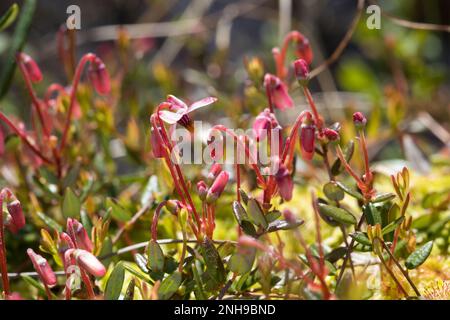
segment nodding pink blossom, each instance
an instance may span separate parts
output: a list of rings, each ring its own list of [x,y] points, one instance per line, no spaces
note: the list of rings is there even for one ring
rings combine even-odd
[[[159,110],[158,114],[161,119],[165,122],[172,125],[177,123],[184,127],[192,132],[193,130],[193,125],[190,113],[194,111],[210,105],[216,102],[218,99],[214,97],[208,97],[195,102],[189,106],[184,102],[178,98],[170,94],[167,98],[166,102],[160,105],[168,109],[168,110],[165,109]]]
[[[212,181],[219,175],[222,170],[222,166],[218,163],[214,163],[211,167],[209,172],[208,175],[208,180]]]
[[[220,196],[224,190],[227,184],[229,179],[229,175],[227,171],[222,171],[217,177],[210,188],[207,194],[206,200],[208,203],[212,203],[216,201]]]
[[[363,113],[359,112],[355,112],[353,115],[353,121],[356,128],[361,129],[365,127],[367,123],[367,119]]]
[[[280,163],[280,167],[275,176],[276,181],[279,191],[279,193],[283,200],[288,201],[292,200],[293,190],[294,186],[292,177],[289,172],[285,165]]]
[[[110,83],[110,77],[105,65],[101,59],[96,56],[90,64],[88,71],[88,76],[93,86],[97,93],[101,95],[105,95],[109,93],[111,88]]]
[[[306,117],[301,126],[300,131],[300,146],[302,158],[309,161],[313,158],[315,150],[315,133],[316,129],[313,121],[312,120],[312,116],[310,112],[306,111],[305,113]]]
[[[20,201],[16,197],[9,188],[5,188],[1,190],[0,195],[1,200],[6,200],[6,208],[8,212],[10,217],[7,224],[8,229],[13,233],[16,233],[25,226],[26,223],[25,218]],[[1,204],[4,201],[0,201]]]
[[[39,67],[33,58],[32,58],[28,55],[24,53],[20,53],[18,54],[19,62],[21,62],[22,63],[26,70],[30,80],[35,83],[42,81],[43,78],[42,73]]]
[[[72,255],[75,259],[78,265],[84,270],[96,277],[102,277],[106,274],[106,270],[103,264],[91,253],[85,250],[80,249],[76,249],[72,251]]]
[[[158,126],[155,128],[153,124],[157,122],[158,121],[154,121],[157,115],[153,114],[150,121],[151,125],[151,135],[150,140],[151,138],[151,143],[152,153],[155,158],[164,158],[166,153],[165,150],[164,142],[162,136],[162,129]]]
[[[266,74],[264,80],[264,86],[267,92],[269,98],[271,102],[277,109],[283,110],[294,107],[294,103],[288,92],[287,86],[276,76],[270,74]]]
[[[303,59],[299,59],[294,62],[294,69],[297,80],[302,86],[306,86],[308,83],[310,79],[309,68],[307,62]]]
[[[328,139],[329,142],[335,143],[339,141],[340,137],[339,133],[338,132],[334,130],[329,128],[325,128],[323,131],[324,136]]]
[[[41,280],[46,286],[51,287],[55,286],[56,285],[57,281],[55,274],[52,269],[48,263],[48,261],[40,255],[36,254],[30,247],[27,251],[27,253],[31,260],[33,265]]]
[[[199,198],[203,201],[205,200],[207,195],[208,189],[208,188],[205,182],[203,181],[199,181],[197,184],[197,192],[199,196]]]
[[[87,251],[92,252],[93,248],[93,245],[91,240],[90,239],[86,230],[83,226],[78,220],[70,218],[68,218],[67,221],[67,232],[71,238],[76,247]]]
[[[267,107],[266,109],[259,114],[255,119],[254,123],[253,124],[253,131],[257,142],[265,139],[267,135],[267,131],[278,127],[279,126],[278,122],[274,116]]]

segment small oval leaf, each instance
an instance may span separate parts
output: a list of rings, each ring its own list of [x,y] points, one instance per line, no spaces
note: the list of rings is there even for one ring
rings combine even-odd
[[[165,259],[164,254],[160,246],[156,241],[150,240],[148,246],[147,250],[148,258],[148,264],[150,268],[153,272],[160,272],[164,270],[164,261]]]
[[[120,261],[113,270],[110,275],[107,282],[105,292],[105,299],[108,300],[118,300],[120,297],[125,276],[125,270],[122,263]]]
[[[251,269],[253,265],[255,259],[256,253],[256,249],[254,248],[245,248],[241,250],[243,251],[242,252],[238,252],[232,255],[228,263],[229,267],[231,271],[241,275],[248,273]]]
[[[248,212],[249,216],[253,223],[265,229],[268,227],[268,224],[263,212],[263,211],[259,203],[256,199],[252,198],[248,200]]]
[[[64,197],[62,208],[62,212],[64,217],[69,218],[69,217],[74,218],[78,217],[80,214],[81,207],[81,203],[79,199],[75,194],[70,188],[66,188],[66,191]]]
[[[337,186],[335,182],[327,182],[323,187],[323,191],[326,197],[331,200],[334,201],[340,201],[344,199],[345,195],[345,194],[342,189]]]
[[[405,262],[405,266],[409,269],[414,269],[418,267],[422,264],[423,264],[430,254],[432,250],[433,245],[433,241],[426,242],[423,246],[416,250],[407,258]]]
[[[353,225],[357,223],[356,218],[349,212],[341,208],[339,208],[332,206],[319,203],[318,205],[320,213],[333,219],[334,220],[343,224],[349,225]]]
[[[376,203],[377,202],[385,202],[391,200],[392,200],[397,196],[393,193],[380,193],[373,198],[372,202]]]
[[[174,272],[174,273],[170,275],[162,281],[158,291],[158,295],[159,299],[163,300],[167,300],[169,299],[176,293],[182,282],[182,277],[180,273],[178,272]]]

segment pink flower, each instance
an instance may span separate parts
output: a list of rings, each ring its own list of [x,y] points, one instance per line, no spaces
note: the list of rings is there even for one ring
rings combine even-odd
[[[106,270],[103,264],[91,253],[85,250],[79,249],[74,249],[72,254],[76,261],[78,265],[92,275],[96,277],[102,277],[106,274]]]
[[[216,102],[218,98],[212,97],[208,97],[195,102],[189,106],[184,102],[173,95],[169,95],[164,105],[168,105],[167,106],[169,110],[159,110],[159,117],[164,121],[169,124],[175,124],[177,123],[191,131],[193,130],[192,124],[192,120],[189,114],[194,111],[212,104]]]
[[[292,199],[293,189],[294,186],[292,177],[289,172],[289,171],[284,164],[280,164],[280,167],[278,171],[275,176],[276,181],[279,191],[280,196],[286,201],[290,201]]]
[[[8,225],[8,229],[13,233],[17,232],[25,226],[25,217],[20,202],[12,192],[12,191],[4,187],[0,193],[1,200],[6,200],[6,208],[10,216]]]
[[[80,222],[75,219],[69,218],[67,220],[67,232],[70,236],[76,247],[82,249],[86,250],[90,252],[93,250],[93,245],[91,240],[90,239],[86,230]]]
[[[28,55],[24,53],[20,53],[19,52],[18,57],[25,68],[28,74],[31,81],[35,83],[42,81],[43,77],[40,69],[34,59],[33,59]]]
[[[165,149],[164,142],[162,136],[162,129],[158,126],[155,128],[153,124],[151,127],[151,134],[150,141],[152,149],[152,153],[155,158],[164,158],[166,153],[165,154]],[[157,115],[153,114],[150,119],[151,124],[158,121],[154,121],[156,116]]]
[[[299,59],[294,62],[294,67],[295,75],[299,83],[303,86],[307,85],[309,81],[310,76],[309,72],[309,68],[307,62],[303,59]]]
[[[208,177],[208,180],[212,181],[219,175],[222,170],[222,166],[218,163],[216,163],[211,166],[207,179]]]
[[[328,139],[328,141],[335,143],[339,141],[340,137],[339,133],[338,132],[334,130],[329,128],[325,128],[323,131],[324,136]]]
[[[253,124],[253,130],[255,137],[257,141],[260,141],[266,138],[267,134],[267,131],[275,128],[279,126],[279,125],[276,119],[269,109],[266,108],[266,109],[257,116]]]
[[[301,154],[303,159],[306,160],[312,160],[315,150],[315,129],[316,129],[314,124],[302,124],[300,134],[300,140]]]
[[[276,108],[283,110],[294,107],[294,103],[291,97],[289,96],[287,87],[279,78],[275,76],[270,74],[266,74],[264,80],[264,86],[266,89],[269,98]]]
[[[208,188],[205,182],[203,181],[199,181],[197,184],[197,192],[199,196],[199,198],[203,201],[205,200],[207,195],[208,189]]]
[[[220,196],[224,190],[227,184],[229,179],[229,175],[227,171],[222,171],[217,177],[213,183],[207,194],[206,200],[208,203],[212,203],[216,201]]]
[[[355,126],[359,129],[361,129],[365,127],[367,123],[367,119],[364,115],[364,114],[360,112],[357,112],[353,114],[353,121]]]
[[[34,267],[34,268],[39,275],[40,278],[46,286],[51,287],[55,286],[57,282],[55,274],[45,258],[44,258],[40,255],[36,254],[30,247],[27,251],[27,253],[31,260]]]
[[[110,77],[105,65],[101,59],[96,56],[91,63],[88,70],[88,76],[93,86],[97,93],[101,95],[105,95],[109,93],[111,88],[110,85]]]
[[[302,40],[298,41],[297,44],[296,50],[295,52],[297,57],[305,60],[309,66],[312,62],[313,58],[313,52],[311,48],[309,40],[305,37],[303,36]]]

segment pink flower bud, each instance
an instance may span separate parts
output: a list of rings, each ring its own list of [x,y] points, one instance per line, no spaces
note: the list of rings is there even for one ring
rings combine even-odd
[[[91,63],[88,70],[88,76],[91,82],[98,94],[103,95],[110,93],[110,77],[105,65],[101,59],[96,56]]]
[[[278,109],[283,110],[294,107],[294,103],[288,92],[287,86],[276,76],[270,74],[266,74],[264,80],[264,85],[273,103]]]
[[[353,121],[356,128],[361,129],[365,127],[367,123],[367,119],[364,115],[364,114],[360,112],[357,112],[353,114]]]
[[[218,163],[216,163],[212,165],[208,175],[208,180],[213,181],[220,173],[222,170],[222,166]]]
[[[93,250],[93,245],[91,240],[90,239],[86,230],[80,222],[75,219],[69,218],[67,220],[67,231],[75,245],[78,248],[86,250],[90,252]]]
[[[179,200],[168,200],[165,206],[168,211],[172,214],[174,215],[178,215],[179,212],[182,207],[183,207]]]
[[[293,189],[294,186],[292,177],[289,173],[289,171],[284,164],[280,164],[280,167],[278,171],[275,176],[275,177],[279,191],[280,196],[286,201],[290,201],[292,199]]]
[[[19,56],[20,61],[24,66],[28,74],[31,81],[35,83],[40,82],[43,78],[41,71],[35,60],[30,57],[30,56],[24,53],[20,53]]]
[[[253,125],[253,129],[256,140],[259,141],[263,140],[267,136],[267,132],[270,128],[272,120],[269,109],[266,109],[262,112],[256,117]]]
[[[303,159],[308,161],[312,160],[313,157],[315,152],[315,131],[316,129],[314,124],[309,124],[305,123],[301,125],[300,134],[300,144],[301,154]]]
[[[94,255],[87,251],[81,249],[77,249],[73,251],[73,255],[78,265],[92,275],[96,277],[102,277],[106,274],[106,270],[104,266]]]
[[[208,203],[212,203],[216,201],[220,196],[224,190],[227,184],[229,179],[229,175],[227,171],[222,171],[217,177],[209,190],[207,194],[206,200]]]
[[[43,283],[48,286],[51,287],[55,286],[57,282],[56,277],[53,271],[45,258],[44,258],[40,255],[36,254],[30,247],[27,251],[27,253],[30,258],[35,269]]]
[[[339,142],[340,138],[339,134],[337,131],[327,128],[326,127],[323,131],[324,136],[327,138],[329,142],[335,143]]]
[[[161,128],[159,126],[156,130],[154,126],[152,126],[151,129],[151,136],[150,140],[152,149],[152,153],[155,158],[164,158],[165,154],[164,145],[162,138]],[[155,113],[150,117],[156,117]],[[152,119],[150,123],[153,123]]]
[[[307,62],[303,59],[299,59],[294,62],[294,65],[295,75],[300,85],[305,86],[307,85],[310,79],[309,68]]]
[[[199,181],[197,184],[197,192],[201,200],[204,201],[206,198],[208,192],[208,188],[205,182],[203,181]]]
[[[7,204],[7,209],[12,218],[12,222],[14,225],[16,231],[17,229],[17,231],[21,229],[25,226],[25,217],[20,203],[14,196],[14,200],[8,203]]]

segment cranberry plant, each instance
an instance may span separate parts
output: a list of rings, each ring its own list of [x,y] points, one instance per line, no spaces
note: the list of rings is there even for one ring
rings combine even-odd
[[[266,69],[260,58],[249,59],[244,63],[248,74],[245,93],[263,101],[253,120],[215,123],[205,136],[196,130],[195,119],[218,105],[234,104],[220,93],[191,103],[175,95],[178,89],[168,84],[170,76],[164,67],[154,66],[155,81],[151,85],[168,96],[162,101],[151,101],[149,107],[138,110],[130,102],[125,123],[115,121],[124,118],[120,103],[134,101],[123,97],[129,74],[138,71],[138,63],[129,58],[132,52],[149,44],[130,43],[125,30],[119,30],[118,62],[109,68],[97,54],[86,53],[75,63],[72,31],[61,29],[58,34],[58,50],[68,83],[47,83],[35,59],[20,50],[14,57],[31,103],[29,120],[0,111],[0,146],[2,173],[0,200],[0,272],[2,276],[2,299],[304,299],[433,298],[422,276],[436,269],[445,273],[448,244],[448,192],[437,193],[425,203],[430,214],[418,216],[413,183],[418,179],[407,167],[387,177],[373,168],[369,157],[370,143],[366,136],[366,126],[371,119],[361,112],[355,112],[343,123],[332,123],[321,113],[310,90],[310,69],[314,55],[308,39],[298,31],[289,32],[280,48],[272,49],[274,70]],[[199,140],[211,160],[208,164],[185,164],[173,133],[180,129],[193,141]],[[296,110],[292,93],[302,93],[308,106],[287,124],[278,119],[285,114]],[[219,142],[232,141],[232,150],[245,160],[224,161],[231,152]],[[132,175],[117,175],[120,166],[139,168]],[[243,125],[251,129],[248,135],[235,131]],[[120,163],[118,154],[127,154],[127,162]],[[447,239],[438,247],[433,243],[436,238]],[[264,147],[265,157],[254,150]],[[308,172],[299,171],[299,163],[306,167]]]

